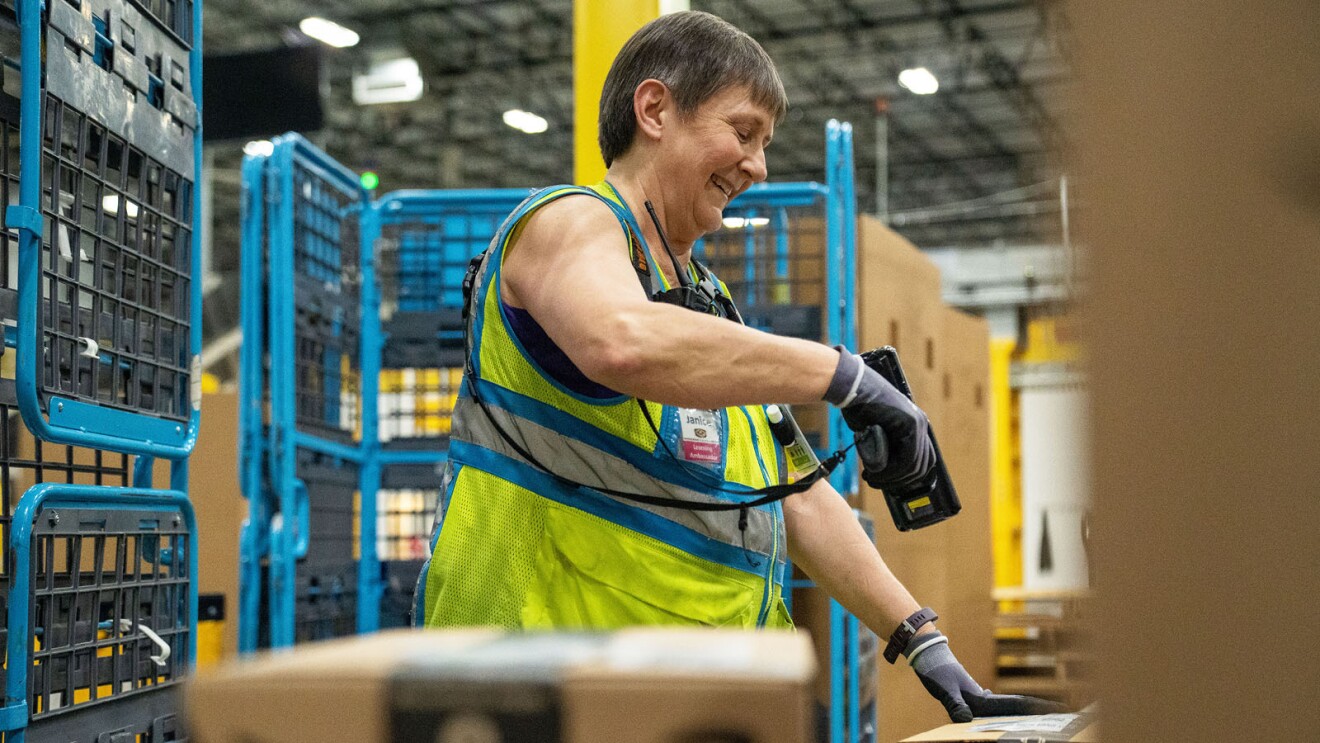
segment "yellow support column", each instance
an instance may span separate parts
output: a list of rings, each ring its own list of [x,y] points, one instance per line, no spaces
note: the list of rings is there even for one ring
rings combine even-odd
[[[600,92],[614,58],[628,38],[646,23],[666,13],[688,10],[688,0],[574,0],[573,46],[574,124],[574,180],[581,184],[596,183],[604,178],[606,171],[597,142],[597,129]]]
[[[1081,355],[1080,347],[1071,337],[1066,316],[1040,316],[1028,322],[1025,342],[1020,346],[1015,337],[1000,337],[991,339],[992,461],[992,541],[996,589],[1022,587],[1024,576],[1022,545],[1023,516],[1021,459],[1022,455],[1018,391],[1012,387],[1011,372],[1014,361],[1024,364],[1056,364],[1077,362]]]
[[[1020,473],[1020,441],[1017,429],[1015,393],[1011,386],[1011,364],[1018,344],[1015,338],[993,338],[991,342],[991,435],[992,469],[991,511],[995,588],[1020,587],[1023,581],[1022,542],[1022,511]]]

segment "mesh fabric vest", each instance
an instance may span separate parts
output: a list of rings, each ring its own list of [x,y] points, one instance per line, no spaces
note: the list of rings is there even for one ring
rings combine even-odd
[[[632,264],[651,295],[668,287],[625,204],[608,184],[589,188],[562,186],[538,191],[515,210],[497,233],[474,283],[468,310],[472,371],[463,384],[454,410],[449,459],[442,481],[443,520],[433,539],[432,556],[419,584],[418,609],[426,626],[492,625],[510,628],[607,628],[644,624],[697,624],[742,627],[790,625],[781,597],[787,557],[781,503],[747,509],[741,529],[739,511],[710,512],[640,504],[598,492],[595,487],[696,502],[740,502],[748,499],[729,492],[781,483],[784,454],[774,440],[762,405],[715,410],[724,446],[718,461],[702,466],[675,458],[684,428],[677,408],[644,402],[659,436],[633,397],[594,399],[572,392],[543,371],[513,335],[501,301],[499,271],[529,215],[544,204],[571,194],[587,194],[610,205],[627,237]],[[547,473],[523,457],[497,429],[554,473]],[[471,395],[474,383],[486,408],[484,412]]]

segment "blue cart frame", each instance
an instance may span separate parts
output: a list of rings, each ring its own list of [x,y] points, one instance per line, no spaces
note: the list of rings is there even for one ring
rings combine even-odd
[[[42,481],[42,445],[64,447],[68,460],[48,467],[71,482],[37,482],[19,497],[9,530],[6,606],[7,666],[0,728],[10,742],[21,743],[29,732],[79,742],[109,735],[152,735],[155,741],[182,734],[177,724],[178,682],[196,662],[196,524],[187,498],[188,462],[200,425],[201,299],[200,276],[202,4],[193,0],[155,9],[123,0],[85,0],[79,3],[18,0],[13,7],[18,23],[22,91],[18,103],[18,198],[5,209],[5,225],[17,234],[18,268],[14,327],[5,329],[5,345],[16,350],[13,397],[2,404],[17,408],[35,452],[33,461],[18,461],[6,450],[7,466],[26,469]],[[135,648],[148,641],[168,650],[157,659],[166,670],[141,676]],[[85,543],[103,551],[108,540],[117,543],[121,560],[84,565],[76,558]],[[75,476],[129,480],[128,457],[134,457],[130,487],[74,484]],[[154,459],[168,459],[170,490],[152,490]],[[102,456],[122,455],[123,468],[102,464]],[[103,613],[113,604],[115,620],[104,626]],[[65,676],[60,692],[52,691],[56,672]],[[131,677],[121,654],[132,651]],[[52,267],[43,267],[46,238]],[[57,562],[56,542],[69,552]],[[114,681],[102,685],[98,668]],[[79,464],[74,455],[95,458]]]

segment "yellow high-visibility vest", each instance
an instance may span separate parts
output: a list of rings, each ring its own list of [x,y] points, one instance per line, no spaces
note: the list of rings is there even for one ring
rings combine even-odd
[[[784,481],[785,455],[772,436],[764,406],[733,407],[715,411],[687,411],[622,396],[600,400],[573,392],[542,371],[513,335],[500,294],[499,269],[531,212],[551,201],[572,194],[589,194],[611,205],[627,237],[634,267],[653,293],[669,288],[626,205],[608,183],[589,188],[562,186],[536,192],[510,215],[496,236],[473,286],[468,308],[471,374],[465,379],[453,414],[449,458],[442,481],[442,522],[433,538],[432,556],[420,579],[417,606],[425,626],[492,625],[513,628],[608,628],[644,624],[698,624],[741,627],[792,626],[781,596],[787,559],[782,506],[776,502],[740,511],[697,511],[638,503],[599,492],[592,487],[698,502],[740,502],[738,495],[722,491],[765,487]],[[694,432],[705,438],[707,425],[721,447],[700,466],[678,458]],[[489,415],[471,396],[474,383]],[[552,475],[532,464],[523,452],[553,471]]]

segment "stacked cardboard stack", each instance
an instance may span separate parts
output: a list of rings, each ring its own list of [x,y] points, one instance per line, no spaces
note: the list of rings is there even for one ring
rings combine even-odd
[[[1094,700],[1092,667],[1094,663],[1093,641],[1090,635],[1089,593],[1085,591],[1028,591],[1020,589],[999,589],[994,594],[1001,608],[995,619],[997,692],[1033,695],[1062,702],[1073,709],[1079,709]]]
[[[992,613],[988,599],[992,584],[989,512],[990,455],[988,406],[989,344],[987,323],[943,305],[939,269],[906,240],[871,217],[861,217],[858,231],[859,337],[861,349],[891,344],[898,350],[916,402],[928,413],[964,509],[954,519],[918,531],[902,533],[893,528],[881,492],[862,486],[861,507],[875,518],[877,547],[891,569],[922,605],[930,605],[941,614],[940,627],[950,638],[951,646],[972,675],[988,683],[993,673]],[[896,740],[947,721],[945,714],[902,663],[880,665],[879,740]]]

